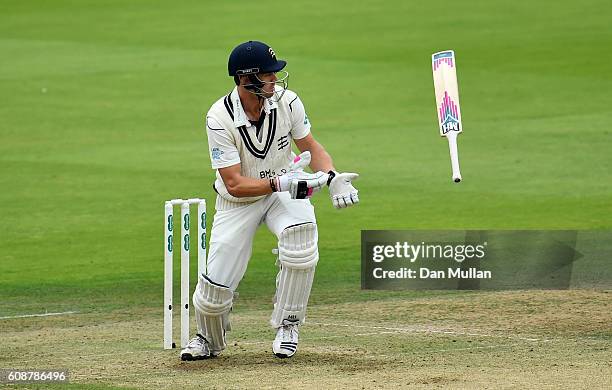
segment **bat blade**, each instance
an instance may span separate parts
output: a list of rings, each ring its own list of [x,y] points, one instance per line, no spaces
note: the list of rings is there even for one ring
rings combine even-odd
[[[457,135],[463,131],[461,114],[459,100],[458,86],[456,74],[456,63],[454,51],[450,50],[446,50],[432,54],[432,68],[437,112],[440,135],[448,139],[453,181],[457,183],[462,180],[459,165],[457,145]]]

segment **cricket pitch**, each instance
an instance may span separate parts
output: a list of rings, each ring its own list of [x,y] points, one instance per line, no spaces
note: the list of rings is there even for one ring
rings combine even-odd
[[[164,351],[161,347],[162,315],[154,310],[137,313],[117,312],[109,314],[87,313],[53,317],[12,319],[1,321],[5,341],[0,348],[0,359],[2,367],[21,368],[69,368],[71,385],[44,386],[44,388],[197,388],[205,384],[207,388],[276,388],[283,383],[292,383],[304,388],[605,388],[612,376],[612,356],[610,346],[612,315],[609,309],[610,295],[608,291],[570,290],[564,291],[473,292],[455,294],[446,293],[418,298],[397,297],[356,303],[315,305],[309,308],[307,323],[302,329],[298,353],[291,359],[278,359],[271,354],[272,330],[267,326],[269,310],[236,307],[227,350],[218,358],[193,362],[181,362],[178,357],[179,350]],[[32,384],[24,388],[38,388]]]

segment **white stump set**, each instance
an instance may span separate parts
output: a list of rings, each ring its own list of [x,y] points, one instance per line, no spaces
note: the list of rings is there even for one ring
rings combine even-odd
[[[206,200],[197,198],[190,199],[175,199],[165,202],[164,233],[164,336],[163,349],[170,349],[175,347],[172,337],[173,331],[173,262],[174,232],[173,211],[175,205],[180,205],[181,215],[181,235],[180,239],[181,253],[181,276],[180,280],[181,308],[180,322],[181,326],[181,348],[185,347],[189,341],[190,295],[190,205],[197,204],[198,248],[198,275],[206,272]]]

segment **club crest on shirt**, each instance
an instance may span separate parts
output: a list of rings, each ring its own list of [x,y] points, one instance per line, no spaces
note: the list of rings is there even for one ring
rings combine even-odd
[[[279,151],[288,146],[289,146],[289,141],[288,136],[281,136],[278,140],[278,149]]]

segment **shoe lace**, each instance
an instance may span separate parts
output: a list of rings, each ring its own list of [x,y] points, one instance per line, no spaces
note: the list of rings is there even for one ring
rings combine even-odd
[[[297,336],[299,332],[298,327],[298,325],[292,324],[288,324],[290,325],[285,325],[281,327],[281,336],[283,339],[291,341],[293,339],[294,335]]]

